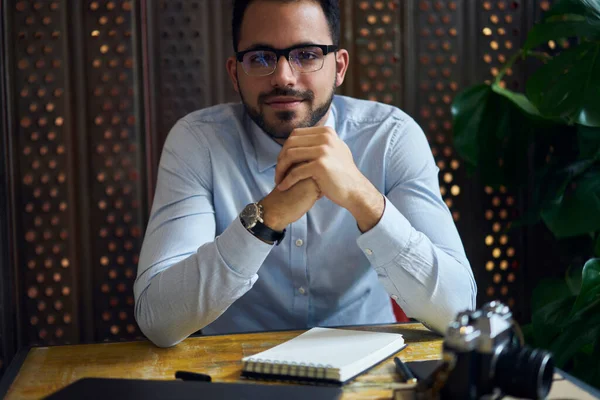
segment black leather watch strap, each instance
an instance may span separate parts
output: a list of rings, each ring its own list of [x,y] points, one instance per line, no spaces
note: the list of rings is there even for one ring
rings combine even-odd
[[[283,239],[287,230],[285,229],[281,232],[276,231],[268,227],[261,222],[257,222],[254,227],[248,230],[257,237],[268,242],[273,242],[277,245],[279,245]]]

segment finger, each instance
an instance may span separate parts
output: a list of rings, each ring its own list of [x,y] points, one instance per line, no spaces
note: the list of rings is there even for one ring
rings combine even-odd
[[[286,139],[282,148],[282,151],[288,148],[303,147],[309,147],[316,146],[329,143],[329,139],[326,135],[320,134],[310,134],[312,135],[295,136],[291,136]]]
[[[322,129],[319,129],[322,127],[307,127],[303,128],[294,128],[290,134],[290,137],[294,136],[303,136],[308,135],[317,134],[321,133]]]
[[[293,165],[304,162],[309,162],[318,158],[327,156],[328,152],[327,146],[321,145],[322,146],[311,147],[291,148],[286,150],[282,150],[282,158],[277,162],[275,173],[275,184],[279,184],[284,178],[288,172],[288,171]]]
[[[337,136],[337,134],[333,128],[326,126],[316,126],[318,127],[296,128],[291,132],[290,136],[301,136],[314,134],[318,134],[322,135],[324,134]]]
[[[290,136],[285,142],[278,156],[278,162],[284,157],[289,149],[300,147],[312,147],[325,145],[334,146],[338,136],[329,133],[321,128],[320,129],[317,133],[303,136]],[[315,128],[300,128],[303,129],[309,129],[313,132]]]
[[[286,176],[284,180],[276,187],[280,190],[283,191],[287,190],[293,186],[298,182],[309,178],[313,178],[314,162],[303,164],[292,169]]]
[[[278,156],[277,161],[277,165],[283,164],[283,160],[286,156],[290,149],[319,146],[328,144],[332,141],[326,137],[322,135],[309,135],[307,136],[299,136],[292,138],[288,138],[285,142]],[[285,168],[279,175],[280,168],[276,168],[275,183],[278,184],[285,174]],[[290,164],[286,166],[289,168]]]
[[[296,148],[288,149],[282,153],[282,157],[277,164],[275,174],[275,183],[279,184],[287,174],[289,169],[293,167],[296,164],[311,161],[319,157],[327,156],[327,149],[323,146],[318,146],[320,147]]]
[[[317,200],[322,199],[320,198],[324,197],[324,195],[322,191],[321,191],[319,187],[319,191],[318,195]]]

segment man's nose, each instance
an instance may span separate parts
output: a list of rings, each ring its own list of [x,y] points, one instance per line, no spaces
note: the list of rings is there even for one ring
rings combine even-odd
[[[283,56],[280,56],[275,70],[271,76],[271,82],[274,87],[281,87],[294,86],[296,82],[296,74],[287,59]]]

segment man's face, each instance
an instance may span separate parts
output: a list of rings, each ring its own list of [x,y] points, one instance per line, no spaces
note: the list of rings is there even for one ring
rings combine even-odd
[[[233,57],[228,60],[227,67],[235,89],[239,93],[249,115],[266,133],[276,139],[286,139],[294,128],[323,125],[326,119],[336,86],[342,83],[347,65],[347,52],[343,50],[325,55],[322,69],[314,72],[302,73],[295,71],[284,57],[279,58],[275,72],[266,76],[250,76],[245,73],[241,64]],[[301,44],[333,45],[326,18],[319,4],[312,1],[304,1],[287,3],[265,0],[256,0],[248,7],[243,19],[238,50],[243,51],[260,45],[278,49],[282,49]]]

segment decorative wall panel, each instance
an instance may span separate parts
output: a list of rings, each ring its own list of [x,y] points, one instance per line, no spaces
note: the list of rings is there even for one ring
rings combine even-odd
[[[89,225],[92,277],[94,294],[95,340],[109,340],[133,338],[141,334],[134,321],[133,308],[134,304],[133,289],[143,232],[144,211],[142,175],[140,168],[143,138],[136,118],[135,65],[134,55],[136,45],[132,20],[132,3],[128,1],[91,1],[83,10],[83,25],[87,109],[86,129],[89,176]]]
[[[379,0],[362,0],[354,3],[355,11],[353,25],[352,23],[354,41],[351,56],[354,61],[352,74],[355,85],[354,96],[366,99],[400,106],[402,102],[402,95],[401,86],[402,82],[401,35],[401,25],[400,0],[383,1]]]
[[[16,176],[14,188],[17,252],[15,260],[19,276],[17,290],[23,301],[18,308],[24,343],[66,343],[78,341],[76,290],[76,274],[72,264],[75,259],[72,191],[74,182],[70,169],[69,144],[71,139],[68,127],[69,99],[65,89],[68,85],[66,14],[66,1],[35,2],[31,1],[9,2],[6,12],[11,14],[13,41],[11,50],[13,63],[9,69],[13,83],[11,96],[14,102],[12,110],[15,121],[10,137],[14,142],[13,166]]]
[[[461,22],[462,4],[457,1],[421,1],[415,3],[413,18],[416,23],[412,49],[414,53],[409,54],[415,65],[414,76],[410,79],[416,83],[411,94],[410,101],[418,107],[411,112],[426,133],[440,172],[440,191],[457,224],[461,219],[461,212],[458,206],[461,198],[461,180],[464,176],[461,161],[452,146],[452,125],[451,104],[461,85],[460,46],[459,40],[462,39]]]
[[[3,95],[8,101],[9,115],[3,117],[3,125],[8,128],[2,143],[7,143],[10,196],[2,200],[12,205],[11,219],[15,230],[2,229],[13,236],[15,252],[10,259],[12,266],[2,265],[2,276],[8,276],[14,271],[13,285],[17,320],[17,336],[21,344],[53,344],[133,338],[141,335],[134,322],[132,289],[147,210],[145,187],[142,181],[145,171],[141,165],[144,149],[138,114],[142,112],[138,69],[139,45],[139,21],[130,1],[5,1],[8,22],[2,31],[10,44],[3,53],[2,64],[7,72]]]

